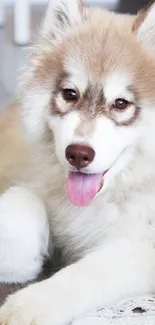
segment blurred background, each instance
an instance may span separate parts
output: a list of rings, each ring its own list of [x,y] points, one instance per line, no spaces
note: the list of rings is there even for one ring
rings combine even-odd
[[[21,67],[24,65],[25,59],[28,51],[27,46],[33,38],[34,38],[41,20],[45,11],[48,1],[46,0],[0,0],[0,109],[13,97],[17,87],[17,82]],[[139,9],[143,7],[151,1],[148,0],[85,0],[86,3],[97,4],[103,6],[111,10],[126,13],[136,13]]]

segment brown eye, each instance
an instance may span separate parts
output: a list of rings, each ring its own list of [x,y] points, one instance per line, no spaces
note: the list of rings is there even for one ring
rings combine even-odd
[[[112,107],[119,110],[124,110],[128,107],[129,103],[127,100],[123,99],[119,98],[121,99],[116,99],[116,100]]]
[[[74,102],[78,100],[78,94],[75,90],[71,89],[63,89],[62,91],[62,95],[64,99],[64,100],[69,101],[70,101]]]

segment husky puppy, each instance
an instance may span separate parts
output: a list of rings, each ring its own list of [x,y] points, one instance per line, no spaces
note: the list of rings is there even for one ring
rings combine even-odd
[[[45,258],[52,253],[54,246],[61,249],[67,266],[47,280],[31,285],[11,296],[0,310],[0,325],[64,325],[71,322],[73,318],[94,307],[114,303],[123,299],[151,293],[155,291],[155,113],[155,3],[135,16],[117,14],[98,8],[87,7],[79,0],[51,0],[37,41],[30,54],[29,61],[22,78],[17,101],[2,113],[0,120],[0,257],[0,281],[11,282],[25,282],[36,277],[41,270]]]

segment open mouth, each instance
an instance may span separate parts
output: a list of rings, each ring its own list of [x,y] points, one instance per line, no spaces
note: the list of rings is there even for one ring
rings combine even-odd
[[[86,174],[78,172],[69,172],[67,180],[67,192],[69,200],[75,205],[78,206],[88,206],[92,201],[98,192],[100,191],[104,184],[104,180],[103,177],[107,171],[103,173],[91,174]]]

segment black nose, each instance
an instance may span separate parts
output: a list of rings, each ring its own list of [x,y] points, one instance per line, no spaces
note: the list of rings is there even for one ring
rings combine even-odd
[[[94,150],[90,147],[86,145],[74,144],[69,146],[68,146],[66,150],[66,158],[70,164],[78,169],[86,167],[94,160],[95,154]]]

